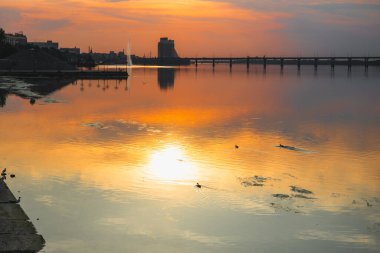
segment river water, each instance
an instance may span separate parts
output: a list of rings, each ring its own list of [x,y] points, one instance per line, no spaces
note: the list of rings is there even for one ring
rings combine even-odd
[[[269,66],[265,72],[261,66],[252,66],[248,73],[245,66],[234,65],[231,72],[227,65],[219,64],[213,72],[210,65],[175,68],[134,68],[128,81],[102,80],[28,80],[23,83],[44,84],[38,87],[23,85],[13,79],[0,79],[1,104],[0,113],[0,165],[17,176],[6,180],[16,197],[21,196],[21,205],[46,241],[44,252],[295,252],[380,252],[380,69],[355,67],[348,73],[346,67],[336,67],[334,72],[322,66],[315,73],[312,67],[304,66],[298,72],[295,66],[286,66],[282,73],[279,66]]]

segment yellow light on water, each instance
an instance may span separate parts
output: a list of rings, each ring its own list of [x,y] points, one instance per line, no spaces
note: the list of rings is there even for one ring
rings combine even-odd
[[[177,146],[169,146],[155,152],[151,155],[148,167],[148,177],[150,177],[154,180],[173,181],[178,181],[177,184],[181,181],[188,181],[196,179],[196,166],[190,162],[188,158],[181,148]]]

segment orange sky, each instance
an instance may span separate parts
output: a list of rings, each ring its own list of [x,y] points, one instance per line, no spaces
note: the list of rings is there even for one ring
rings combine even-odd
[[[90,44],[96,52],[125,49],[129,39],[132,43],[132,53],[139,55],[156,55],[156,45],[160,37],[165,36],[175,39],[180,56],[223,56],[264,55],[315,55],[380,54],[380,47],[377,42],[380,38],[380,5],[378,1],[369,0],[359,1],[352,0],[344,1],[300,1],[290,0],[285,3],[277,1],[215,0],[206,1],[202,0],[128,0],[2,0],[0,4],[0,25],[8,32],[24,31],[30,41],[44,41],[50,39],[59,42],[62,47],[78,47],[86,51]]]

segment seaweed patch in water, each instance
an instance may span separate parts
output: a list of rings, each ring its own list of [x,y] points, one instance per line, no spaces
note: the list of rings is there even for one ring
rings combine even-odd
[[[264,184],[250,181],[242,181],[241,184],[246,187],[255,186],[264,186]]]
[[[247,178],[239,178],[239,179],[244,187],[256,186],[260,186],[260,187],[264,186],[264,182],[265,182],[271,178],[262,177],[264,176],[259,176],[255,175],[255,176]]]
[[[108,127],[103,125],[102,123],[96,122],[90,122],[88,123],[83,123],[82,125],[84,126],[91,127],[99,129],[107,129]]]
[[[283,199],[290,198],[290,196],[286,194],[272,194],[273,197]]]
[[[290,186],[291,190],[291,191],[304,194],[313,194],[313,192],[309,190],[305,189],[295,186]]]
[[[309,199],[315,199],[317,198],[307,196],[300,194],[293,194],[295,195],[291,195],[296,198]]]

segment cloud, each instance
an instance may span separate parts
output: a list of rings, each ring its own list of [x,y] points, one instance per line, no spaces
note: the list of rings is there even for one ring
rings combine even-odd
[[[42,30],[49,31],[63,28],[64,27],[68,26],[72,23],[70,20],[66,19],[44,19],[40,18],[42,19],[34,19],[32,23],[33,27],[37,30]]]
[[[2,7],[0,7],[0,27],[1,27],[7,32],[14,32],[12,31],[8,31],[6,30],[11,30],[15,23],[18,23],[21,19],[22,17],[20,11],[14,8]]]
[[[375,42],[380,40],[380,14],[380,3],[376,0],[335,0],[331,1],[323,0],[312,1],[306,0],[270,0],[266,1],[252,0],[110,0],[23,0],[22,4],[9,0],[3,0],[0,4],[0,25],[11,31],[24,30],[32,39],[49,37],[62,43],[87,48],[89,42],[97,50],[105,51],[123,48],[128,37],[135,42],[135,53],[141,55],[155,49],[157,39],[163,34],[176,40],[181,56],[206,55],[254,55],[270,54],[274,55],[313,54],[316,50],[321,54],[329,54],[334,51],[338,54],[352,52],[358,54],[368,53],[380,54],[380,44]],[[107,43],[103,40],[108,37]]]

